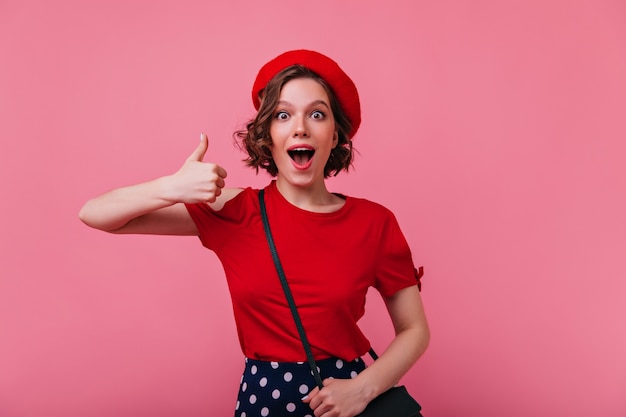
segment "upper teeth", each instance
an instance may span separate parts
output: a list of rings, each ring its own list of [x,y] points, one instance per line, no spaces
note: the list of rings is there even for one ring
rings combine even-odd
[[[311,150],[308,148],[301,147],[292,149],[294,151],[307,151]]]

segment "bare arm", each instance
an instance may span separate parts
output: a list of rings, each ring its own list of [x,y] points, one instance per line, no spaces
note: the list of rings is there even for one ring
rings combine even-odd
[[[400,379],[414,364],[427,348],[430,338],[430,334],[417,285],[401,290],[392,296],[384,299],[393,323],[396,335],[384,353],[370,366],[353,379],[324,379],[324,390],[314,388],[304,401],[309,403],[315,415],[348,415],[353,416],[361,412],[371,400],[397,384]]]
[[[373,398],[397,384],[400,379],[410,369],[426,350],[430,339],[430,333],[419,291],[417,286],[410,286],[385,299],[386,305],[393,323],[395,332],[395,337],[386,350],[372,365],[362,372],[363,378],[368,380],[367,385],[373,388],[372,392]]]
[[[78,216],[85,224],[98,229],[114,233],[171,234],[169,235],[197,235],[198,231],[193,221],[182,203],[198,203],[203,202],[221,205],[238,193],[238,189],[223,189],[226,171],[217,164],[201,162],[208,148],[208,138],[203,134],[199,145],[175,174],[158,178],[144,183],[119,188],[105,193],[86,202]]]

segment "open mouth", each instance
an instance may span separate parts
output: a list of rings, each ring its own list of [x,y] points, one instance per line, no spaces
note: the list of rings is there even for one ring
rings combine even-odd
[[[314,150],[309,148],[303,147],[294,148],[288,151],[290,158],[298,165],[302,166],[307,164],[312,158],[315,152]]]

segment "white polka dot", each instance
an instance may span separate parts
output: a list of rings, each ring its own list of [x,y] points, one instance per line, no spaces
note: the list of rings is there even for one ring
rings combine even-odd
[[[238,410],[240,406],[240,402],[239,399],[236,403],[236,410]]]
[[[270,364],[273,369],[277,369],[279,366],[280,365],[276,362],[270,362]]]
[[[255,404],[257,400],[257,398],[253,393],[249,398],[250,405],[251,404]]]
[[[268,416],[269,414],[269,409],[267,407],[263,407],[261,410],[261,416],[264,417]]]
[[[244,412],[242,412],[240,416],[242,417],[246,417],[246,413]]]
[[[352,371],[350,374],[351,379],[352,378],[354,378],[359,374],[356,371]]]
[[[284,375],[284,379],[286,382],[290,382],[292,380],[293,376],[290,372],[286,372]]]
[[[280,397],[280,391],[277,389],[275,389],[272,393],[272,398],[277,399]]]
[[[337,369],[342,369],[344,364],[342,360],[341,359],[337,359],[336,364]]]
[[[242,385],[242,392],[245,392],[247,388],[247,384],[245,381]]]
[[[254,375],[257,373],[257,366],[255,365],[254,364],[251,368],[251,374]]]
[[[286,407],[287,411],[290,412],[294,412],[296,408],[295,404],[291,403],[288,403]]]
[[[306,384],[302,384],[299,388],[299,392],[302,394],[304,394],[308,393],[309,389],[307,385]]]
[[[264,377],[260,379],[259,384],[261,387],[265,387],[266,386],[268,381],[266,377]]]

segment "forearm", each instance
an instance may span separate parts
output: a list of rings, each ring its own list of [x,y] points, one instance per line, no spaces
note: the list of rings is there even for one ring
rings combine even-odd
[[[79,217],[83,222],[91,227],[102,230],[112,232],[124,226],[130,221],[143,215],[174,204],[176,201],[168,194],[167,177],[162,177],[154,180],[139,184],[119,188],[105,193],[86,202],[80,211]]]
[[[430,337],[428,326],[424,323],[420,325],[398,332],[393,340],[383,354],[357,377],[366,389],[368,396],[372,399],[396,385],[422,355],[425,351],[428,345]]]

